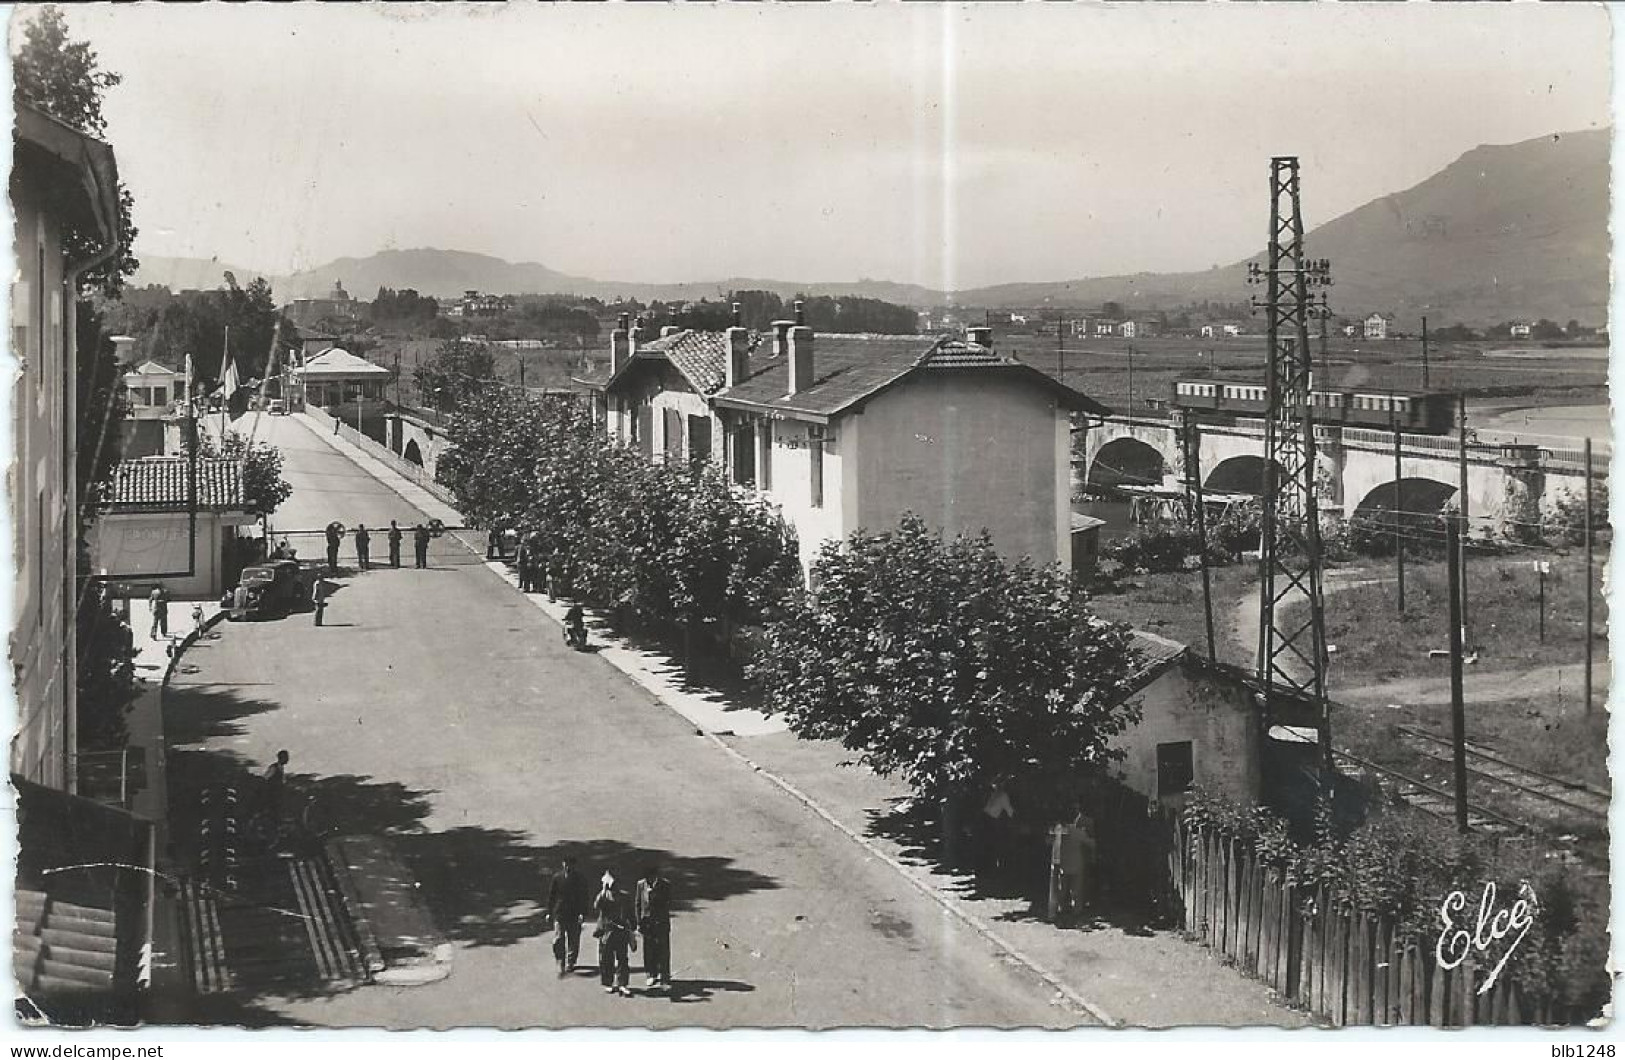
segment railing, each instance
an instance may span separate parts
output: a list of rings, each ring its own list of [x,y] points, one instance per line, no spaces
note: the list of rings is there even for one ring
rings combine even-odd
[[[456,499],[448,488],[434,481],[433,476],[423,467],[408,460],[347,424],[334,418],[324,410],[308,404],[304,413],[326,431],[344,439],[449,506],[456,508]]]

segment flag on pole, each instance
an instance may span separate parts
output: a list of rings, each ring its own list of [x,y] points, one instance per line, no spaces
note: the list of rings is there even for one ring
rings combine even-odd
[[[226,367],[223,379],[223,396],[228,402],[239,386],[239,379],[234,360],[227,354],[226,359]]]

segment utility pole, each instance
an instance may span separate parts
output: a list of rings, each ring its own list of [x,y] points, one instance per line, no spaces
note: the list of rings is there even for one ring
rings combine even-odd
[[[1586,562],[1585,567],[1585,667],[1584,682],[1585,712],[1588,716],[1592,711],[1594,637],[1594,613],[1593,590],[1594,555],[1593,532],[1594,524],[1593,501],[1593,473],[1592,440],[1588,436],[1584,443],[1585,481],[1585,514],[1584,525]]]
[[[1186,427],[1187,448],[1186,459],[1187,478],[1194,500],[1193,515],[1200,543],[1199,551],[1207,650],[1210,661],[1216,661],[1216,644],[1213,615],[1211,579],[1208,555],[1208,539],[1205,509],[1205,496],[1201,465],[1201,438],[1200,421],[1187,414]]]
[[[1449,603],[1450,684],[1451,694],[1455,817],[1458,830],[1464,833],[1468,831],[1467,781],[1465,742],[1465,717],[1463,687],[1463,612],[1461,591],[1464,587],[1460,559],[1462,549],[1461,518],[1450,520],[1447,530],[1447,561],[1450,596]]]
[[[1461,542],[1458,552],[1458,564],[1460,568],[1461,587],[1459,596],[1460,602],[1462,634],[1464,641],[1470,642],[1468,619],[1467,560],[1467,541],[1470,535],[1470,507],[1468,491],[1467,425],[1466,395],[1462,392],[1458,397],[1458,416],[1460,423],[1458,453],[1458,491],[1461,526]]]
[[[1394,447],[1393,451],[1394,469],[1394,541],[1397,582],[1397,609],[1402,615],[1405,610],[1405,564],[1402,507],[1402,433],[1396,423],[1393,433]]]
[[[1064,316],[1058,319],[1056,333],[1056,343],[1058,363],[1058,374],[1061,381],[1065,383],[1065,353],[1063,341],[1063,334],[1066,322]]]
[[[1422,320],[1422,388],[1425,392],[1430,388],[1429,367],[1429,338],[1427,317],[1423,315]]]
[[[1330,284],[1329,261],[1305,256],[1297,157],[1279,156],[1271,159],[1269,248],[1265,265],[1249,265],[1249,283],[1265,285],[1266,298],[1253,304],[1267,310],[1268,349],[1265,428],[1265,488],[1262,500],[1260,606],[1257,665],[1268,712],[1282,693],[1310,700],[1317,715],[1322,768],[1332,770],[1330,721],[1325,685],[1327,660],[1321,577],[1321,548],[1316,487],[1315,431],[1311,387],[1312,361],[1308,327],[1310,287]]]
[[[1133,369],[1133,347],[1131,342],[1127,347],[1128,369],[1128,415],[1131,424],[1134,416],[1133,385],[1134,378]]]

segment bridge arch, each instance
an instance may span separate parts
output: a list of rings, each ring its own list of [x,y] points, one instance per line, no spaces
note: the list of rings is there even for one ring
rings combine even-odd
[[[1087,484],[1092,487],[1105,488],[1129,485],[1157,485],[1163,480],[1167,467],[1162,454],[1152,445],[1133,437],[1121,437],[1104,444],[1095,455],[1088,469]]]
[[[1240,493],[1262,496],[1265,488],[1265,473],[1269,462],[1264,457],[1255,455],[1238,455],[1221,461],[1205,478],[1204,489],[1217,492]],[[1285,471],[1276,463],[1278,477],[1284,477]]]
[[[406,442],[402,455],[405,459],[414,464],[421,467],[424,463],[421,451],[416,440],[412,439]]]
[[[1444,510],[1446,505],[1459,492],[1456,485],[1422,477],[1407,477],[1378,485],[1369,491],[1354,510],[1357,516],[1372,516],[1379,512],[1399,511],[1410,518],[1430,521]]]

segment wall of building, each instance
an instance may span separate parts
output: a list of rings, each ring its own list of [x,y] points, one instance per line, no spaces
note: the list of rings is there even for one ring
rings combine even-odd
[[[795,529],[803,570],[810,570],[824,541],[840,540],[857,525],[846,515],[855,487],[844,480],[853,464],[852,454],[858,450],[861,427],[853,428],[851,416],[836,425],[823,428],[823,442],[818,442],[811,424],[790,420],[770,420],[772,431],[771,464],[771,489],[761,490],[762,470],[758,460],[757,483],[762,496],[780,508],[784,518]],[[813,505],[814,446],[822,449],[822,505]]]
[[[149,587],[160,579],[175,599],[218,599],[228,586],[224,584],[222,564],[225,537],[234,533],[232,527],[255,522],[251,517],[198,513],[196,532],[195,559],[192,576],[172,575],[188,567],[189,522],[185,513],[146,513],[138,514],[102,514],[90,535],[92,570],[122,586]]]
[[[20,169],[12,184],[18,276],[12,285],[12,346],[22,369],[12,396],[14,463],[10,476],[14,572],[14,616],[10,655],[17,680],[18,727],[12,743],[11,770],[25,778],[56,789],[71,788],[67,757],[72,751],[76,651],[71,603],[74,598],[72,498],[74,494],[74,462],[65,451],[72,419],[74,358],[70,347],[72,300],[64,285],[60,231],[36,182]]]
[[[1029,383],[979,372],[920,371],[871,400],[860,414],[841,418],[842,431],[853,418],[861,422],[861,445],[856,449],[856,510],[847,513],[846,526],[882,530],[893,526],[909,510],[949,535],[989,530],[1000,553],[1013,558],[1024,556],[1070,566],[1067,416],[1048,393]]]
[[[1213,793],[1254,801],[1261,792],[1261,734],[1249,694],[1242,687],[1177,662],[1133,698],[1142,706],[1142,720],[1119,736],[1112,744],[1126,755],[1111,767],[1127,786],[1153,800],[1158,798],[1157,745],[1190,740],[1195,784]]]

